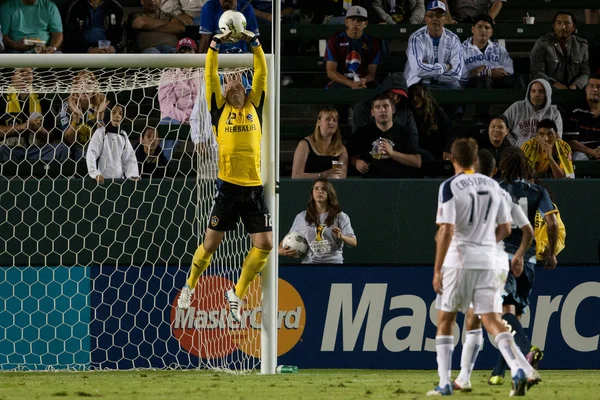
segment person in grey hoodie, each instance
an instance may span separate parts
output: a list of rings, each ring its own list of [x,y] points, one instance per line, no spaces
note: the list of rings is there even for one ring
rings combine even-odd
[[[423,23],[425,9],[424,0],[372,0],[372,8],[377,18],[377,23],[384,22],[387,24],[396,24],[400,23],[419,24]]]
[[[525,100],[515,102],[502,114],[507,117],[509,131],[510,131],[508,138],[511,144],[519,147],[528,140],[536,136],[537,125],[540,120],[549,119],[556,123],[558,130],[558,134],[562,139],[563,127],[562,118],[556,106],[551,104],[552,88],[549,82],[543,79],[535,79],[528,86]]]
[[[385,78],[378,88],[377,94],[387,93],[394,105],[396,109],[393,120],[394,124],[405,126],[416,135],[417,131],[415,120],[408,99],[408,88],[403,73],[392,73]],[[371,112],[371,108],[372,98],[368,98],[356,103],[353,109],[352,119],[351,123],[352,127],[352,134],[360,128],[374,122]]]

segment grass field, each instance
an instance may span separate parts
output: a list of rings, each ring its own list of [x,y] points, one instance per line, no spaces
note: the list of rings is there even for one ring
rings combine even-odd
[[[217,399],[221,400],[260,399],[415,399],[427,398],[424,393],[435,385],[437,378],[436,371],[347,370],[303,370],[296,374],[286,374],[266,376],[256,374],[236,375],[203,371],[182,371],[66,372],[12,372],[0,373],[0,400],[35,399],[79,399],[93,397],[104,399],[148,400],[161,399]],[[527,393],[527,397],[534,399],[600,399],[600,371],[581,370],[577,371],[541,371],[543,382]],[[485,384],[489,371],[475,371],[473,375],[473,393],[455,393],[455,397],[472,399],[499,399],[508,397],[510,384],[492,387]]]

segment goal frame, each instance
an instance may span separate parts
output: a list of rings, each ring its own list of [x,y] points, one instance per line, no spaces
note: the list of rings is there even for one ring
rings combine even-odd
[[[114,54],[108,55],[86,54],[48,54],[42,55],[20,54],[3,54],[0,58],[0,68],[14,68],[18,67],[43,68],[197,68],[206,64],[206,54],[163,54],[159,56],[152,54]],[[279,179],[279,133],[277,117],[279,96],[276,64],[276,56],[272,54],[265,54],[268,70],[267,91],[263,119],[263,135],[261,145],[261,175],[264,185],[265,199],[271,213],[272,221],[274,248],[278,242],[279,232],[279,209],[277,189],[277,183]],[[262,274],[261,322],[261,374],[275,374],[277,362],[278,267],[277,250],[273,249]],[[253,54],[219,54],[219,68],[253,67]]]

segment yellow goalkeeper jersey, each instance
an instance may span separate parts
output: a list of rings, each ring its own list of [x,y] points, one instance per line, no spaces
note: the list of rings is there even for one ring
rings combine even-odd
[[[207,103],[212,120],[213,132],[216,136],[219,152],[219,171],[218,178],[224,181],[241,186],[258,186],[263,184],[260,175],[261,156],[262,112],[265,99],[267,71],[264,53],[261,46],[253,47],[254,60],[254,73],[251,90],[242,109],[237,109],[231,106],[222,95],[220,82],[218,74],[218,52],[209,48],[207,55],[205,73]]]

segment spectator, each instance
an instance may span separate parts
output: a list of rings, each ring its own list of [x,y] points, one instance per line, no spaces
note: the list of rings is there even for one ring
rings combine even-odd
[[[178,18],[169,18],[168,14],[159,9],[157,3],[158,0],[140,0],[143,7],[143,12],[134,13],[130,16],[131,28],[136,31],[135,46],[135,50],[138,52],[154,54],[167,53],[175,53],[178,40],[178,36],[182,34],[185,30],[184,25]]]
[[[67,7],[64,50],[67,53],[107,53],[124,52],[126,46],[123,9],[116,0],[73,0]],[[100,41],[109,41],[109,46],[100,48]]]
[[[58,7],[50,0],[5,0],[0,6],[0,24],[4,38],[4,44],[9,53],[55,53],[63,42],[62,23]],[[40,42],[36,44],[29,44],[26,40]]]
[[[393,119],[394,107],[389,97],[385,94],[380,94],[372,101],[372,112],[375,122],[361,128],[355,133],[348,144],[348,151],[352,165],[366,178],[404,178],[412,176],[415,168],[421,168],[421,157],[419,153],[417,136],[403,126],[394,124]]]
[[[170,17],[179,19],[179,21],[185,25],[200,25],[201,21],[201,9],[208,0],[167,0],[161,4],[161,10]]]
[[[190,69],[173,68],[165,70],[161,77],[158,92],[161,115],[161,125],[178,125],[189,122],[190,115],[191,115],[198,92],[198,79],[194,74],[194,70]],[[178,41],[176,51],[179,53],[194,54],[197,48],[196,44],[191,38],[183,38]],[[165,145],[163,151],[165,157],[170,161],[172,157],[172,153],[177,147],[177,140],[164,140]]]
[[[71,93],[66,101],[64,101],[59,115],[60,123],[63,133],[65,143],[70,146],[72,156],[74,160],[79,160],[83,155],[84,151],[84,147],[90,139],[91,134],[97,127],[96,125],[104,126],[105,120],[105,111],[110,102],[106,98],[103,94],[99,92],[99,84],[95,76],[91,71],[83,70],[78,73],[75,77],[71,89]]]
[[[463,42],[463,56],[465,65],[461,79],[461,83],[468,88],[486,89],[497,88],[523,88],[524,84],[521,77],[514,75],[513,62],[507,50],[499,44],[490,40],[493,34],[493,22],[490,16],[485,13],[475,17],[471,29],[473,36]],[[489,118],[489,104],[477,104],[476,109],[476,119],[486,124]]]
[[[300,23],[300,19],[301,15],[300,10],[296,10],[294,7],[298,0],[281,0],[281,11],[282,23]],[[267,23],[271,23],[272,21],[273,0],[254,0],[252,4],[256,18],[261,20]]]
[[[478,15],[483,14],[489,15],[494,23],[502,8],[503,4],[507,0],[452,0],[453,7],[448,8],[448,0],[442,0],[448,9],[448,15],[447,20],[449,24],[466,23],[473,22],[473,18]]]
[[[292,169],[292,179],[301,179],[322,177],[338,179],[343,179],[347,177],[348,155],[346,148],[342,143],[342,135],[339,128],[338,121],[338,112],[333,108],[324,108],[319,113],[314,132],[300,141],[295,151]]]
[[[33,70],[29,68],[16,68],[11,77],[11,85],[8,92],[0,97],[0,161],[5,162],[11,159],[15,161],[27,160],[33,162],[40,160],[47,162],[54,160],[65,161],[68,156],[68,148],[63,144],[54,145],[49,143],[49,136],[54,126],[54,119],[46,116],[50,111],[50,104],[31,90],[34,79]]]
[[[571,147],[573,151],[573,160],[600,160],[600,75],[594,74],[589,77],[585,90],[587,103],[587,107],[574,109],[567,118],[565,124],[565,131],[564,138]]]
[[[437,103],[427,87],[419,83],[414,85],[409,88],[409,99],[415,118],[418,135],[418,144],[423,161],[440,160],[450,160],[450,147],[454,139],[452,133],[453,129],[453,125],[450,119],[443,110]]]
[[[401,72],[388,75],[378,87],[377,94],[387,94],[392,101],[395,108],[394,119],[394,123],[405,126],[417,135],[417,129],[414,118],[408,99],[406,80]],[[359,101],[353,108],[352,119],[352,132],[354,133],[358,129],[373,122],[373,117],[371,113],[371,108],[372,98]]]
[[[218,24],[220,18],[223,13],[228,10],[236,10],[243,13],[247,21],[246,29],[252,32],[257,36],[260,35],[256,18],[253,8],[244,0],[209,0],[202,8],[200,31],[200,38],[199,53],[206,53],[211,39],[214,34],[221,33]],[[249,52],[248,42],[242,40],[233,43],[231,42],[221,43],[219,50],[220,53],[245,53]]]
[[[383,22],[387,24],[397,24],[401,23],[418,24],[422,24],[424,17],[425,9],[424,0],[372,0],[372,7],[377,17],[377,22]]]
[[[4,51],[3,37],[2,32],[1,25],[0,27],[0,53]]]
[[[508,122],[508,127],[510,132],[509,139],[512,145],[519,147],[525,142],[535,136],[537,131],[537,125],[540,120],[547,119],[553,120],[557,126],[557,134],[562,138],[563,127],[562,118],[555,105],[551,105],[552,89],[548,81],[541,79],[537,79],[529,83],[525,100],[513,103],[504,113]]]
[[[306,210],[297,215],[289,232],[299,232],[307,241],[310,248],[302,260],[302,264],[321,264],[326,263],[343,264],[343,246],[357,247],[357,240],[351,225],[349,216],[343,212],[337,198],[337,194],[332,184],[327,179],[320,177],[314,181]],[[284,247],[280,244],[278,250],[280,256],[298,257],[295,251]]]
[[[569,11],[560,11],[554,15],[553,24],[553,32],[546,34],[537,40],[530,54],[530,80],[541,78],[550,82],[555,89],[581,89],[585,87],[590,71],[587,39],[572,34],[576,28],[576,19]]]
[[[198,171],[199,178],[212,180],[216,179],[219,171],[218,164],[218,146],[215,135],[212,128],[212,124],[205,93],[205,86],[204,76],[202,73],[199,78],[199,93],[196,98],[190,119],[190,137],[195,146],[201,165]]]
[[[564,141],[557,137],[557,128],[555,122],[549,119],[545,119],[540,121],[537,126],[537,135],[523,144],[521,148],[534,171],[534,176],[536,179],[549,178],[574,178],[574,171],[572,161],[571,147]]]
[[[163,155],[160,144],[161,140],[155,128],[151,127],[146,127],[140,137],[140,142],[135,151],[135,155],[137,160],[139,173],[141,178],[164,178],[168,173],[167,168],[168,162],[167,158]]]
[[[410,36],[408,46],[406,51],[408,59],[405,68],[404,73],[408,86],[421,82],[432,87],[454,89],[460,88],[459,82],[463,68],[463,52],[459,37],[443,27],[446,21],[446,6],[441,1],[432,1],[427,4],[425,18],[426,26],[419,29]]]
[[[378,40],[363,32],[368,23],[366,10],[359,6],[352,6],[346,14],[345,22],[347,30],[336,33],[329,37],[324,57],[326,64],[327,77],[331,80],[328,84],[327,88],[338,88],[346,86],[353,89],[361,89],[366,88],[368,83],[375,82],[377,67],[381,60]]]
[[[137,161],[135,153],[126,132],[120,129],[120,125],[123,119],[123,108],[117,105],[112,108],[110,115],[110,123],[103,127],[99,127],[91,137],[86,157],[89,176],[97,181],[98,184],[103,184],[105,178],[110,179],[120,179],[127,178],[136,180],[139,179],[139,173]]]
[[[487,135],[484,137],[478,140],[479,148],[489,150],[496,160],[496,165],[499,166],[502,155],[505,149],[512,146],[511,145],[508,139],[509,131],[507,118],[503,115],[499,115],[492,118],[489,124]]]

